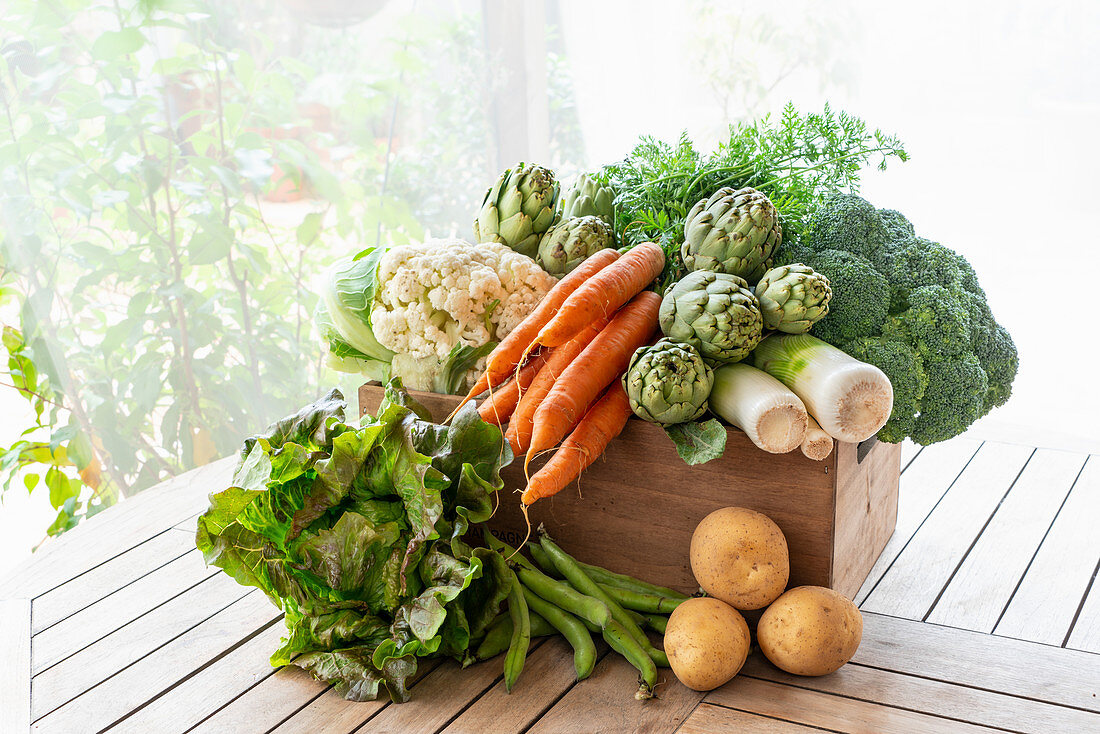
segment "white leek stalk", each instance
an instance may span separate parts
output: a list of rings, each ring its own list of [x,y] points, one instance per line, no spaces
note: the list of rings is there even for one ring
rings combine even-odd
[[[801,445],[802,452],[806,457],[816,461],[822,461],[832,453],[834,443],[833,438],[825,432],[813,417],[809,415],[807,423],[807,429]]]
[[[860,442],[876,434],[888,420],[892,409],[893,395],[891,382],[880,369],[851,357],[839,349],[807,334],[799,335],[774,334],[762,340],[753,353],[754,364],[783,383],[797,394],[824,431],[834,438],[847,442]]]
[[[738,363],[723,366],[715,370],[713,387],[709,398],[710,410],[726,421],[744,431],[756,446],[770,453],[786,453],[799,447],[804,437],[807,424],[807,413],[802,400],[774,378],[750,365]]]

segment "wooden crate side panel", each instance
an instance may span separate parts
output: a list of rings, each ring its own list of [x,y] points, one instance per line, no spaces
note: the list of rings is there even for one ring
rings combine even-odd
[[[835,509],[832,588],[850,598],[854,597],[893,533],[897,516],[901,453],[901,444],[877,443],[860,463],[857,458],[857,444],[836,442],[836,505]]]
[[[741,431],[730,431],[725,456],[696,468],[685,465],[660,427],[633,419],[605,453],[581,478],[554,498],[542,501],[531,507],[531,524],[545,523],[551,534],[580,559],[688,592],[697,589],[688,561],[690,538],[696,524],[712,510],[726,506],[746,506],[764,513],[775,520],[787,537],[792,561],[791,585],[830,585],[833,550],[832,521],[834,516],[833,461],[813,462],[798,452],[782,455],[769,455],[756,448]],[[524,485],[521,467],[515,464],[504,471],[505,491],[490,527],[504,538],[518,543],[527,531],[514,493]],[[412,393],[439,419],[448,414],[458,399],[427,393]],[[361,413],[374,413],[382,395],[381,388],[365,385],[360,392]]]

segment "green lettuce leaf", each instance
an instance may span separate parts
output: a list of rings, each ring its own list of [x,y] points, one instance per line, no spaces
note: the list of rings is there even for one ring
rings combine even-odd
[[[394,379],[375,418],[365,418],[358,427],[344,424],[344,400],[336,391],[246,441],[230,487],[211,495],[209,509],[199,518],[196,542],[208,563],[220,567],[240,583],[262,589],[285,614],[286,638],[271,659],[273,665],[298,664],[354,701],[375,698],[384,687],[396,701],[408,698],[406,683],[420,657],[443,654],[465,662],[471,659],[470,643],[479,639],[499,612],[511,581],[503,559],[493,551],[472,548],[462,538],[471,526],[491,516],[494,494],[503,487],[499,469],[513,458],[498,427],[483,423],[471,404],[448,428],[432,423],[427,412]]]

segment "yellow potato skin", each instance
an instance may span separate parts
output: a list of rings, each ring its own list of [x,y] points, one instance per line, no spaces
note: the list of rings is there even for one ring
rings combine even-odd
[[[689,599],[678,606],[670,616],[664,638],[664,648],[673,672],[685,686],[698,691],[708,691],[723,685],[737,674],[746,660],[750,647],[750,636],[747,624],[739,612],[720,600],[702,597]]]
[[[786,540],[778,526],[767,516],[746,508],[730,507],[716,510],[705,517],[694,530],[690,546],[690,563],[694,577],[708,595],[724,601],[739,610],[753,610],[765,607],[783,593],[789,577],[789,558]]]
[[[758,645],[766,657],[780,669],[793,674],[805,676],[822,676],[836,671],[852,658],[861,643],[863,623],[861,614],[856,606],[842,594],[824,587],[804,586],[789,590],[777,599],[762,615],[756,630]]]

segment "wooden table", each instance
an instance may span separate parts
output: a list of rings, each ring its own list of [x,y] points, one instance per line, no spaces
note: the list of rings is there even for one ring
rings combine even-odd
[[[494,732],[668,731],[853,732],[1100,732],[1100,584],[1094,583],[1100,558],[1100,457],[962,438],[905,454],[897,531],[857,598],[865,614],[864,642],[853,662],[834,675],[813,679],[785,675],[754,653],[736,680],[706,695],[685,689],[665,670],[658,700],[642,704],[631,699],[636,674],[618,655],[604,655],[590,680],[573,682],[571,653],[560,638],[535,641],[517,692],[504,694],[500,659],[461,670],[453,662],[424,661],[409,704],[348,703],[295,667],[274,671],[266,661],[283,631],[279,613],[259,591],[239,586],[215,569],[206,569],[193,543],[194,517],[205,508],[207,492],[226,486],[233,460],[223,460],[171,480],[95,517],[42,551],[0,583],[0,732],[80,732]]]

